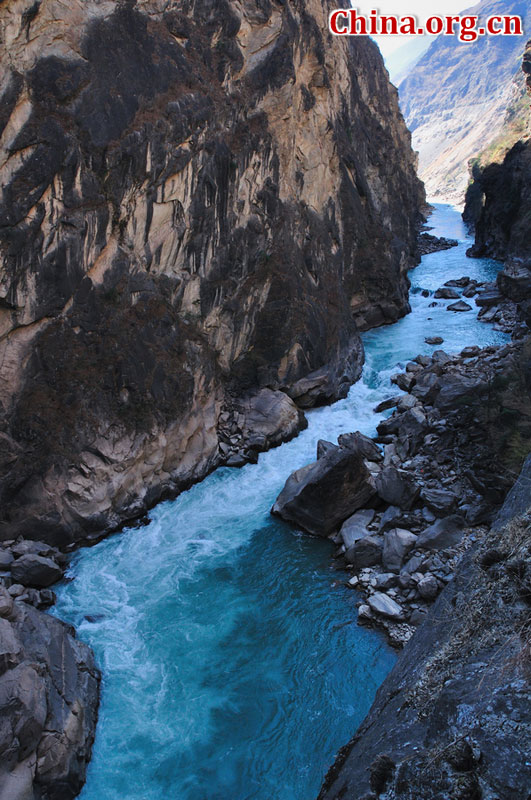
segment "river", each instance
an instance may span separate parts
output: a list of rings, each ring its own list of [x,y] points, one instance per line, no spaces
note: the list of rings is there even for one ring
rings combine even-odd
[[[323,777],[338,748],[349,739],[367,712],[376,691],[397,658],[379,633],[356,626],[356,593],[344,586],[344,574],[331,570],[332,544],[311,538],[270,517],[269,510],[290,472],[314,459],[318,438],[335,440],[340,433],[359,430],[372,436],[380,418],[372,410],[383,398],[397,394],[388,377],[411,357],[437,349],[424,343],[425,336],[441,335],[447,352],[459,352],[465,345],[503,344],[509,337],[476,320],[477,308],[464,314],[446,311],[447,300],[430,309],[434,297],[422,297],[422,289],[435,290],[447,280],[468,275],[479,280],[492,280],[500,267],[495,261],[466,259],[465,250],[471,243],[455,208],[437,205],[430,222],[436,234],[460,239],[460,247],[426,256],[412,273],[411,314],[393,325],[365,333],[366,363],[362,378],[343,401],[308,413],[309,427],[295,440],[260,456],[258,464],[238,469],[222,468],[172,502],[162,503],[150,513],[148,526],[122,532],[75,554],[68,575],[74,579],[59,586],[55,614],[75,625],[80,638],[92,646],[103,673],[102,698],[97,736],[82,800],[309,800],[317,796]]]

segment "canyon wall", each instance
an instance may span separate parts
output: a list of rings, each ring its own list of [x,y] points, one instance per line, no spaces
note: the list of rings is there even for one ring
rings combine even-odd
[[[504,267],[497,277],[497,282],[500,293],[517,303],[520,316],[529,326],[531,319],[531,149],[530,127],[531,117],[528,106],[526,135],[512,147],[501,163],[487,163],[484,168],[474,170],[474,178],[468,189],[463,217],[475,230],[475,243],[468,253],[472,257],[488,257],[504,262]],[[525,50],[522,66],[527,92],[527,107],[531,96],[531,40]]]
[[[237,464],[298,431],[304,420],[294,401],[304,408],[342,396],[359,375],[363,357],[358,330],[396,320],[408,310],[406,271],[415,260],[415,232],[424,195],[416,174],[410,138],[376,47],[367,39],[346,42],[327,35],[328,4],[310,0],[286,3],[263,0],[105,1],[9,0],[0,4],[1,61],[0,360],[0,539],[39,538],[64,547],[99,536],[225,463]]]

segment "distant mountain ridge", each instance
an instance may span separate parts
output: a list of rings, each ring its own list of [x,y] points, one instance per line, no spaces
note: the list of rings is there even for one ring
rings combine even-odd
[[[413,136],[413,147],[419,151],[419,174],[425,183],[428,197],[458,203],[463,202],[468,180],[468,162],[491,143],[498,135],[503,125],[508,107],[514,102],[516,89],[514,82],[519,80],[521,59],[531,28],[531,6],[527,0],[484,0],[464,13],[476,14],[482,19],[495,14],[512,14],[521,16],[524,26],[524,36],[483,36],[473,43],[461,43],[454,37],[438,37],[399,86],[402,110]]]

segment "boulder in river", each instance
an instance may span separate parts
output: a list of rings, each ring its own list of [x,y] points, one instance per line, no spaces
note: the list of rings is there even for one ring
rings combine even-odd
[[[460,297],[459,293],[455,289],[448,287],[442,287],[437,290],[434,294],[435,299],[459,299]]]
[[[338,448],[338,450],[327,453],[320,459],[292,473],[270,512],[279,516],[312,534],[326,537],[356,511],[364,507],[374,495],[376,490],[373,479],[360,452],[354,449]]]
[[[447,308],[448,311],[459,312],[466,312],[472,310],[472,307],[466,302],[462,300],[458,301],[448,305]]]
[[[438,336],[433,336],[429,337],[426,337],[425,340],[426,343],[432,345],[437,345],[441,344],[445,341],[442,337]]]

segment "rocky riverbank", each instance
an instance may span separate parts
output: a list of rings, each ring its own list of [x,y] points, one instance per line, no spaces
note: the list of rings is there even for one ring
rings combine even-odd
[[[392,379],[405,393],[382,403],[378,411],[396,407],[391,416],[380,423],[375,442],[358,433],[339,436],[338,445],[320,441],[316,462],[292,474],[272,511],[314,535],[330,536],[337,545],[336,565],[351,572],[350,586],[361,592],[358,621],[384,628],[392,645],[402,646],[422,622],[430,606],[450,580],[464,553],[481,537],[514,480],[514,475],[531,444],[531,386],[529,382],[530,338],[500,347],[469,347],[456,356],[437,349],[432,356],[418,356]]]
[[[24,800],[37,797],[52,800],[69,800],[77,795],[83,786],[95,734],[98,707],[100,675],[90,648],[76,639],[74,629],[42,611],[55,603],[54,593],[49,587],[63,575],[66,559],[64,555],[44,543],[35,541],[17,541],[3,544],[0,550],[0,697],[1,717],[0,754],[0,798],[7,800]]]
[[[531,504],[531,456],[490,530],[471,547],[458,566],[455,576],[440,596],[379,690],[369,715],[349,744],[342,748],[323,785],[319,800],[376,800],[380,798],[436,800],[442,797],[465,799],[506,798],[528,800],[531,782],[529,700],[529,657],[531,645],[531,521],[528,510]]]

